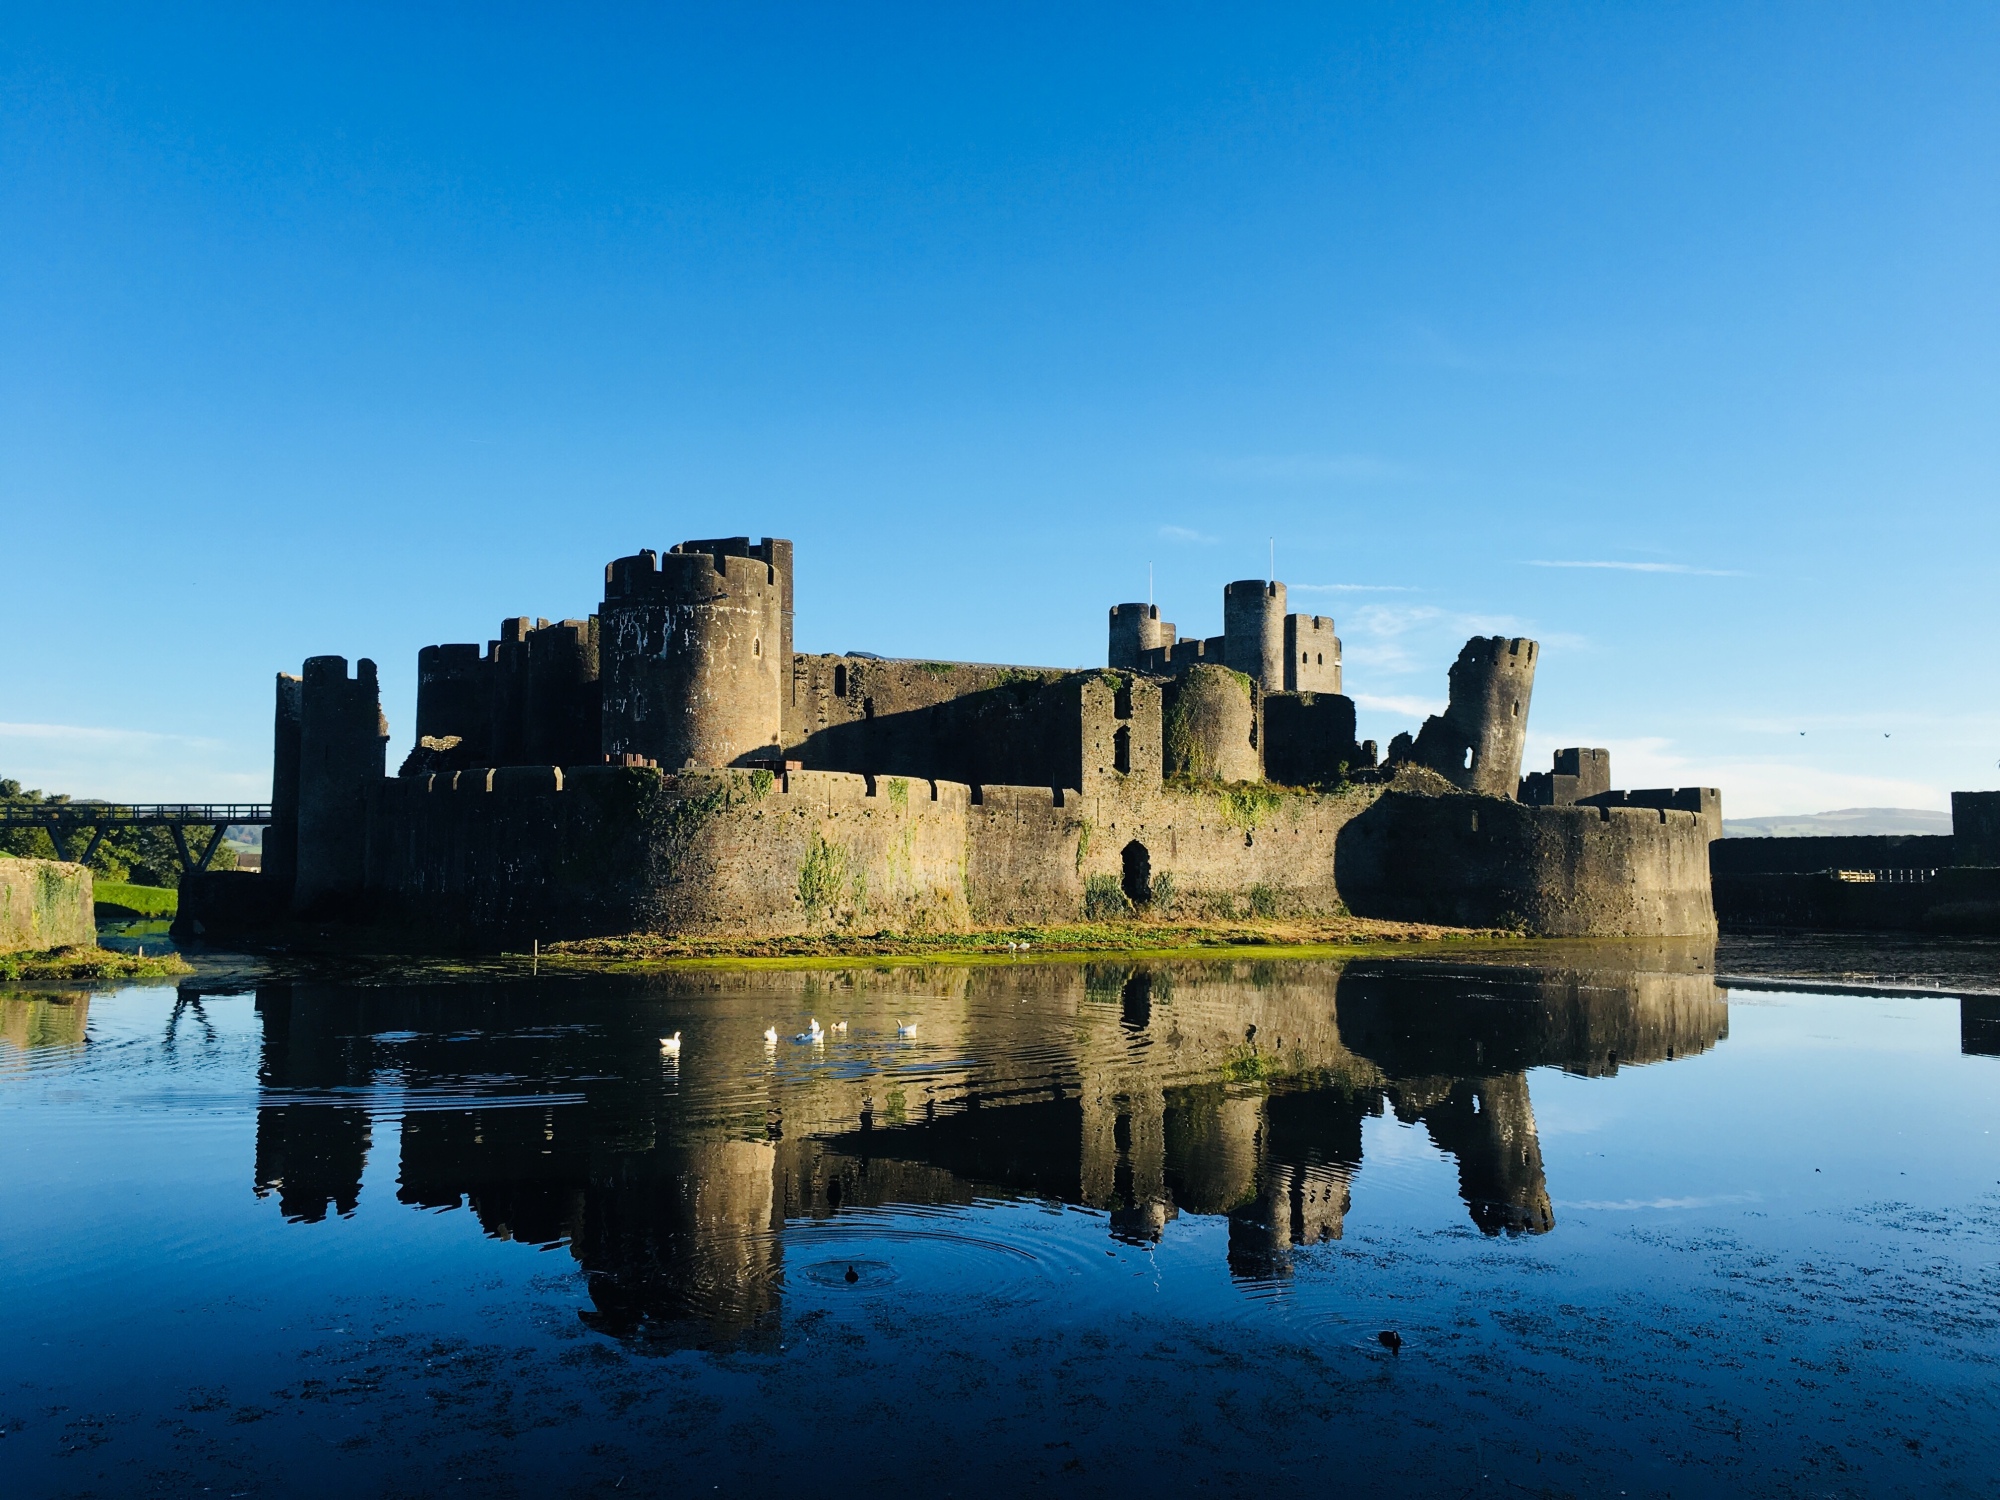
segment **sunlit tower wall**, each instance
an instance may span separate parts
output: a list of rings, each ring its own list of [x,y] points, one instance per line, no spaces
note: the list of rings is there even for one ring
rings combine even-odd
[[[1468,640],[1449,672],[1449,701],[1444,715],[1427,719],[1415,743],[1414,757],[1465,790],[1512,800],[1518,793],[1538,648],[1532,639],[1495,637]]]
[[[302,914],[325,909],[360,896],[365,880],[368,794],[384,778],[388,725],[381,712],[376,663],[362,658],[350,680],[344,656],[322,656],[306,659],[300,688],[298,814],[293,910]]]
[[[1284,616],[1284,672],[1283,691],[1339,694],[1342,690],[1341,647],[1332,618],[1313,615],[1289,614]],[[1267,690],[1279,690],[1274,685]]]
[[[1251,676],[1266,692],[1282,690],[1285,680],[1285,637],[1286,587],[1282,582],[1251,579],[1232,582],[1224,588],[1224,666]]]
[[[785,577],[773,563],[756,557],[677,549],[663,556],[647,551],[609,563],[601,619],[602,749],[609,756],[638,756],[676,770],[686,765],[725,766],[777,755],[781,729],[781,682],[792,676],[784,651]]]
[[[1145,652],[1171,649],[1176,640],[1176,628],[1172,623],[1161,621],[1158,605],[1124,602],[1112,607],[1109,614],[1109,667],[1116,670],[1141,670],[1146,668]]]

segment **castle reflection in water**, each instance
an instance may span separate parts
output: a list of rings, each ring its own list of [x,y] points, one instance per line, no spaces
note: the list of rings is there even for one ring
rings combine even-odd
[[[1247,1279],[1285,1276],[1295,1246],[1339,1238],[1362,1161],[1363,1119],[1390,1110],[1456,1161],[1460,1197],[1485,1234],[1543,1234],[1555,1227],[1526,1073],[1545,1066],[1592,1077],[1705,1052],[1727,1036],[1728,1009],[1701,951],[1666,950],[1571,968],[1407,962],[1058,965],[719,975],[650,982],[364,988],[294,983],[259,990],[263,1032],[254,1182],[292,1220],[354,1211],[378,1122],[400,1117],[398,1199],[414,1208],[469,1207],[489,1235],[568,1248],[588,1277],[592,1325],[621,1337],[718,1344],[774,1333],[783,1305],[786,1225],[901,1205],[964,1205],[997,1198],[1048,1200],[1105,1211],[1110,1235],[1131,1243],[1158,1242],[1181,1214],[1227,1216],[1229,1268]],[[851,1023],[821,1046],[763,1042],[766,1025],[792,1031],[810,1014]],[[661,1030],[683,1032],[681,1061],[661,1057]],[[895,1036],[903,1018],[917,1019],[915,1038]]]

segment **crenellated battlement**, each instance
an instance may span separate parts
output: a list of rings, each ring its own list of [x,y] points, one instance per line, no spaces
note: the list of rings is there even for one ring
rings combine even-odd
[[[1226,585],[1222,634],[1184,639],[1155,603],[1120,603],[1108,611],[1110,671],[796,651],[792,645],[793,545],[780,538],[727,537],[639,551],[606,564],[602,607],[587,619],[508,616],[491,642],[426,645],[417,656],[417,745],[396,781],[382,779],[383,724],[374,664],[321,656],[278,684],[271,860],[283,870],[295,836],[298,914],[316,920],[352,909],[477,937],[650,931],[726,935],[895,930],[961,931],[974,924],[1068,921],[1123,897],[1137,911],[1163,900],[1190,918],[1422,907],[1474,925],[1515,924],[1546,932],[1703,931],[1707,871],[1682,859],[1720,815],[1712,788],[1610,793],[1603,751],[1560,751],[1545,807],[1513,802],[1538,650],[1530,639],[1471,640],[1450,670],[1450,705],[1400,748],[1475,796],[1446,795],[1435,778],[1377,770],[1372,743],[1358,744],[1333,617],[1287,611],[1284,582],[1248,579]],[[1248,796],[1241,785],[1270,778],[1280,787]]]
[[[1112,606],[1109,617],[1109,665],[1115,669],[1140,670],[1148,654],[1170,649],[1177,639],[1175,625],[1161,619],[1158,606],[1152,604],[1127,603]]]

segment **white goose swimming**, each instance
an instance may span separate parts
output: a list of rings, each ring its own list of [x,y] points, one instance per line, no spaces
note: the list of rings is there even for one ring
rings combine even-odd
[[[662,1053],[670,1057],[678,1057],[681,1051],[681,1033],[678,1031],[670,1037],[663,1037],[660,1042]]]
[[[807,1031],[797,1034],[793,1039],[796,1044],[814,1044],[822,1042],[824,1034],[816,1018],[809,1018],[809,1026]]]
[[[917,1024],[913,1022],[907,1023],[898,1021],[896,1031],[898,1037],[914,1037],[917,1031]]]
[[[778,1033],[775,1026],[768,1026],[763,1034],[763,1039],[767,1046],[775,1046],[779,1038]]]

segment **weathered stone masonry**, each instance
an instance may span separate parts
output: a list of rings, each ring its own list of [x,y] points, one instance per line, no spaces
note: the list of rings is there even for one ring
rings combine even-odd
[[[430,645],[419,654],[418,744],[396,777],[386,777],[374,665],[323,656],[278,685],[271,876],[197,884],[192,908],[225,920],[225,889],[238,910],[361,920],[420,942],[487,943],[637,931],[762,936],[825,930],[965,930],[1147,910],[1195,919],[1341,912],[1570,934],[1703,935],[1712,931],[1705,850],[1719,807],[1712,792],[1612,793],[1603,752],[1567,751],[1538,806],[1514,800],[1537,653],[1533,641],[1473,640],[1451,672],[1451,707],[1377,766],[1374,745],[1357,743],[1332,619],[1287,614],[1283,583],[1239,580],[1225,590],[1225,636],[1181,643],[1153,605],[1120,604],[1110,612],[1110,668],[1090,671],[794,652],[791,544],[732,537],[637,553],[607,565],[603,608],[587,622],[509,618],[489,645]]]

